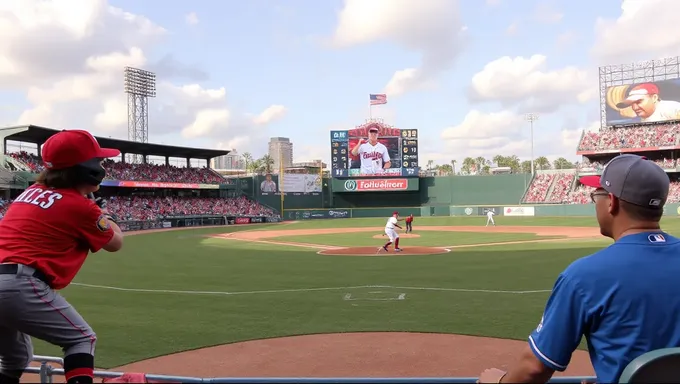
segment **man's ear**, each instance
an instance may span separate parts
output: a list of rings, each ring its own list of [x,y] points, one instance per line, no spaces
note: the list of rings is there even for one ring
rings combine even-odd
[[[619,201],[613,194],[609,193],[609,203],[608,212],[612,215],[613,215],[617,214],[620,208]]]

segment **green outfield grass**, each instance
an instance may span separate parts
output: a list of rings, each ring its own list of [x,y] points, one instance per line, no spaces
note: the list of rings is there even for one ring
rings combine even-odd
[[[98,334],[97,367],[109,368],[139,360],[189,349],[238,341],[301,334],[354,331],[407,331],[442,332],[524,339],[540,320],[545,301],[558,273],[570,263],[611,243],[608,239],[502,245],[458,249],[443,255],[403,257],[332,257],[318,255],[314,249],[210,238],[203,235],[236,231],[346,227],[382,227],[385,219],[322,220],[276,225],[240,226],[155,233],[127,237],[124,250],[114,254],[104,252],[90,256],[75,283],[62,293],[90,323]],[[437,218],[416,218],[414,232],[424,237],[405,240],[412,244],[448,245],[532,239],[531,235],[520,234],[484,233],[485,218]],[[594,218],[499,218],[499,225],[548,225],[575,226],[596,225]],[[480,225],[479,233],[417,232],[422,225]],[[34,354],[61,355],[61,350],[37,341]],[[373,232],[347,237],[357,245],[364,242],[374,244]],[[679,220],[664,221],[665,228],[672,233],[680,232]],[[321,236],[305,240],[333,244],[341,238]],[[360,301],[366,298],[394,298],[406,293],[405,300],[377,301]],[[285,239],[291,241],[303,241],[297,235]]]

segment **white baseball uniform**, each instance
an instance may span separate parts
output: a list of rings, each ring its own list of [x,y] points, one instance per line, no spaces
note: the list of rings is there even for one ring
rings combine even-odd
[[[261,184],[261,192],[269,193],[276,192],[276,183],[272,180],[266,181],[268,180],[264,180]]]
[[[492,210],[488,210],[486,216],[487,214],[487,221],[486,226],[490,225],[488,224],[491,223],[494,227],[495,225],[495,223],[493,217],[495,214]]]
[[[395,240],[400,237],[399,236],[395,229],[395,225],[399,222],[398,221],[396,217],[390,217],[387,221],[385,228],[385,234],[389,237],[390,241],[391,242],[395,242]]]
[[[370,144],[368,141],[359,147],[358,153],[361,163],[360,173],[365,174],[373,174],[382,173],[384,164],[390,161],[389,153],[385,145],[379,142],[377,142],[375,146]]]
[[[641,118],[641,122],[656,122],[670,120],[677,120],[680,116],[680,102],[675,101],[671,100],[660,100],[656,105],[655,111],[652,115],[647,118]]]

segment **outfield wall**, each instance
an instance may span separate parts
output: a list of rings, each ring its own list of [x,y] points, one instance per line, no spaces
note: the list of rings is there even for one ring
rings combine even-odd
[[[284,209],[355,209],[366,208],[377,209],[387,206],[404,208],[413,207],[435,207],[436,215],[449,215],[449,206],[480,205],[491,202],[498,205],[518,204],[531,180],[531,174],[509,174],[505,175],[454,176],[426,177],[418,178],[419,190],[411,192],[332,192],[330,178],[323,179],[320,193],[289,193],[284,191]],[[260,189],[265,176],[239,178],[238,188],[241,192],[263,204],[279,210],[281,205],[281,197],[279,193],[263,193]],[[271,179],[278,184],[278,178],[275,174]],[[384,212],[379,210],[380,216]]]
[[[283,220],[296,220],[346,218],[389,217],[396,209],[402,217],[412,214],[417,217],[444,216],[485,216],[488,210],[493,210],[497,216],[522,217],[572,217],[595,216],[594,204],[547,204],[542,205],[470,205],[441,207],[437,206],[405,207],[355,208],[307,209],[301,209],[285,210]],[[664,210],[664,215],[670,217],[680,217],[680,203],[667,204]]]

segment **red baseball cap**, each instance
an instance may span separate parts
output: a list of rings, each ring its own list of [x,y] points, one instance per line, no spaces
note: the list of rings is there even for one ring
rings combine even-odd
[[[84,130],[63,130],[49,138],[42,146],[41,154],[44,166],[49,169],[57,170],[71,167],[95,158],[109,158],[118,156],[121,152],[117,149],[105,148],[101,148],[96,139],[88,132]]]
[[[393,214],[394,215],[399,215],[399,212],[398,211],[394,211]]]

